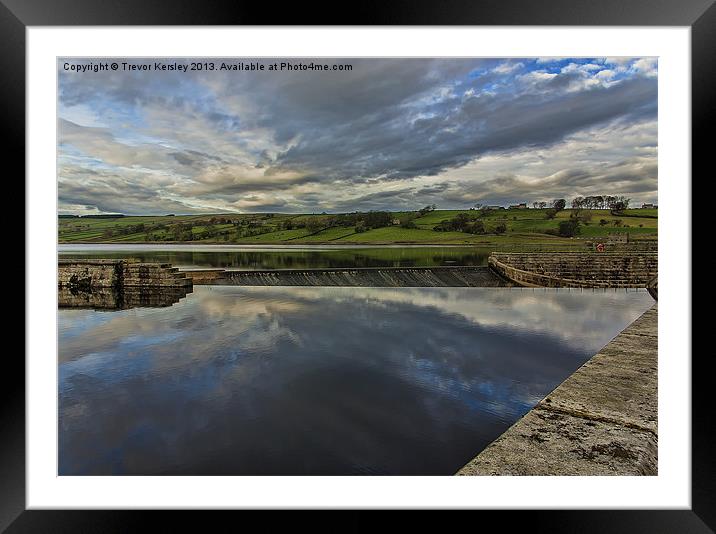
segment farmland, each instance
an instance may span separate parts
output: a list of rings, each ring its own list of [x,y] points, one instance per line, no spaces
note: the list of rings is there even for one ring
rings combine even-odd
[[[630,209],[614,214],[610,210],[566,209],[549,218],[547,209],[472,210],[437,210],[414,212],[370,212],[366,214],[239,214],[91,217],[60,217],[58,221],[58,239],[60,243],[190,243],[223,244],[432,244],[511,245],[536,244],[566,246],[585,240],[597,240],[615,233],[628,233],[631,240],[656,240],[658,230],[658,209]],[[572,237],[560,235],[560,223],[579,219],[578,229]],[[468,226],[460,226],[451,222],[459,219]]]

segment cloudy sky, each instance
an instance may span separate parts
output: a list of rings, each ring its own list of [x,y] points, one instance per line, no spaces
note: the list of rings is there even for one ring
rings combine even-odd
[[[319,59],[320,64],[351,64],[352,71],[126,71],[80,72],[64,70],[64,64],[98,64],[105,60],[59,60],[58,147],[59,213],[179,214],[233,212],[285,212],[300,213],[416,209],[431,203],[441,208],[466,208],[476,203],[503,204],[598,194],[627,195],[636,203],[657,201],[657,60],[653,58],[407,59]],[[282,61],[310,63],[311,59],[265,59],[265,66]],[[130,60],[135,64],[154,64],[153,60]],[[190,60],[163,60],[186,65]]]

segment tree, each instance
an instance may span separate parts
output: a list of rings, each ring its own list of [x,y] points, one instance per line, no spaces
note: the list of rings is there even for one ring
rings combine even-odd
[[[558,212],[559,211],[554,208],[551,208],[547,210],[545,214],[546,218],[551,220],[555,218]]]
[[[556,199],[552,201],[552,208],[558,211],[564,210],[564,209],[566,205],[566,200],[564,199]]]
[[[435,210],[436,208],[435,204],[430,205],[426,206],[419,210],[419,212],[418,212],[421,216],[426,214],[430,212]]]
[[[579,219],[575,218],[571,218],[566,220],[560,221],[558,228],[558,234],[563,237],[573,237],[581,232],[580,223]]]
[[[392,217],[390,213],[382,211],[371,211],[364,214],[362,218],[367,228],[378,228],[392,225]]]
[[[621,196],[620,197],[616,197],[615,201],[611,204],[611,211],[614,215],[622,212],[628,208],[631,199]]]
[[[589,211],[584,211],[580,208],[576,208],[578,209],[574,209],[569,217],[577,220],[586,225],[591,220],[592,216]]]
[[[319,217],[310,217],[306,222],[306,228],[311,232],[318,232],[326,226],[323,220]]]
[[[505,233],[507,229],[507,227],[505,223],[499,223],[499,224],[495,226],[494,231],[495,233],[500,234]]]
[[[476,220],[465,227],[465,232],[473,234],[485,234],[485,229],[484,222],[481,220]]]

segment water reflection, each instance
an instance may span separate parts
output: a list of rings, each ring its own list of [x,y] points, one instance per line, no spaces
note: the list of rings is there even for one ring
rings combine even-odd
[[[60,245],[60,257],[68,259],[83,259],[97,257],[112,259],[122,259],[133,258],[143,262],[156,262],[169,263],[181,269],[202,268],[217,268],[251,270],[278,269],[380,267],[428,267],[444,265],[461,265],[472,266],[486,265],[490,250],[470,247],[378,247],[353,249],[347,248],[268,249],[211,246],[205,245],[198,247],[185,246],[137,245]]]
[[[84,308],[102,310],[110,310],[127,309],[139,307],[170,307],[193,291],[191,287],[176,287],[153,288],[127,287],[120,289],[108,287],[94,288],[72,288],[64,287],[58,289],[58,308]]]
[[[60,474],[195,474],[208,475],[405,474],[452,474],[653,303],[646,291],[582,291],[467,288],[372,289],[368,288],[253,288],[203,286],[170,308],[134,309],[102,314],[87,310],[61,310],[59,324]]]

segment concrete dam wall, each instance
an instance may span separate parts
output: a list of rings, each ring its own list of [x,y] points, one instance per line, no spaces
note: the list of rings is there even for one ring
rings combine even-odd
[[[299,269],[248,271],[206,270],[195,270],[183,272],[197,285],[285,286],[334,286],[357,287],[509,287],[515,284],[498,276],[487,267],[453,267],[401,268],[392,268],[315,269]]]
[[[58,260],[58,285],[60,289],[80,289],[85,290],[103,288],[181,288],[192,287],[191,279],[186,277],[185,273],[180,272],[169,264],[155,263],[146,263],[124,260],[90,259],[92,260]]]
[[[658,255],[654,252],[632,253],[595,253],[561,252],[559,253],[492,253],[488,259],[488,265],[495,273],[521,286],[532,287],[573,287],[596,288],[644,288],[655,284],[654,280],[658,274]]]

